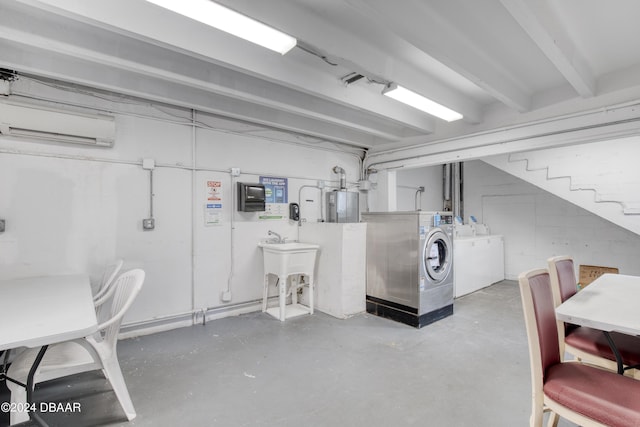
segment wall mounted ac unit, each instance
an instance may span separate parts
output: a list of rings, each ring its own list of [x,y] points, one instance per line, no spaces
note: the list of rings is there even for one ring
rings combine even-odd
[[[58,111],[42,107],[27,106],[4,102],[0,102],[0,135],[19,138],[106,147],[112,147],[115,139],[115,122],[113,117],[101,115],[90,115]]]

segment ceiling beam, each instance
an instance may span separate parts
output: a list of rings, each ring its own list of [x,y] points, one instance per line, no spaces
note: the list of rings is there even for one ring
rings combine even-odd
[[[503,5],[546,56],[577,92],[583,97],[590,97],[596,94],[596,83],[589,67],[564,29],[560,24],[544,0],[500,0]]]
[[[298,115],[230,97],[209,93],[198,88],[157,78],[144,73],[126,72],[120,69],[93,62],[87,62],[71,56],[57,54],[31,46],[7,41],[0,38],[0,49],[3,53],[0,59],[0,66],[14,69],[56,80],[61,80],[108,91],[219,115],[300,134],[307,135],[360,147],[368,148],[380,141],[375,136],[346,127],[308,117]]]
[[[346,88],[333,76],[291,58],[291,55],[281,56],[242,40],[175,14],[144,1],[114,0],[106,3],[98,0],[88,0],[81,2],[73,0],[19,0],[20,3],[27,4],[46,11],[55,13],[96,27],[100,27],[167,48],[276,83],[289,88],[351,108],[376,115],[381,119],[389,119],[410,127],[422,133],[431,133],[434,128],[434,121],[430,116],[386,98],[368,88],[354,87]]]
[[[392,81],[424,95],[437,102],[462,114],[466,122],[479,123],[482,118],[482,106],[460,92],[448,86],[402,58],[398,53],[372,41],[362,39],[349,28],[342,28],[318,16],[296,3],[289,0],[271,0],[267,2],[248,0],[217,0],[222,4],[286,31],[296,36],[298,40],[316,47],[332,61],[372,79]],[[419,55],[420,51],[398,39],[391,44],[402,45],[402,54]],[[286,15],[281,11],[286,10]]]
[[[464,35],[462,31],[439,14],[437,10],[427,2],[419,0],[406,0],[402,2],[403,7],[398,7],[396,3],[385,0],[344,0],[379,25],[386,27],[453,71],[466,78],[506,105],[520,112],[527,112],[531,106],[531,96],[518,86],[509,75],[497,66],[497,62],[486,54],[482,46]]]
[[[394,169],[405,167],[416,167],[471,160],[493,155],[527,151],[616,139],[633,135],[640,135],[640,112],[637,103],[604,109],[597,109],[579,114],[573,114],[506,128],[495,129],[485,132],[436,141],[421,145],[368,153],[365,163],[366,168],[372,167],[377,170]]]

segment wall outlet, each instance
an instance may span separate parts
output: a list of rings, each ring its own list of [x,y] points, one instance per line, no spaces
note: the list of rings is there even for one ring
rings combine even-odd
[[[230,302],[232,298],[231,296],[231,292],[229,291],[223,291],[221,295],[221,300],[224,302]]]
[[[153,218],[146,218],[148,219],[143,219],[142,223],[143,229],[144,230],[153,230],[155,227],[155,219]]]
[[[230,171],[231,175],[235,177],[240,176],[241,172],[240,173],[240,168],[231,168]]]
[[[6,221],[4,219],[0,219],[0,233],[5,232]]]

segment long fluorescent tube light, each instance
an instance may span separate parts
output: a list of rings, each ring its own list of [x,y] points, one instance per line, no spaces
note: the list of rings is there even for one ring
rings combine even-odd
[[[297,45],[297,39],[253,19],[213,2],[208,0],[146,0],[149,2],[233,35],[277,52],[283,55]]]
[[[382,94],[391,98],[449,122],[458,120],[463,118],[463,115],[439,104],[425,97],[398,85],[393,84],[383,90]]]

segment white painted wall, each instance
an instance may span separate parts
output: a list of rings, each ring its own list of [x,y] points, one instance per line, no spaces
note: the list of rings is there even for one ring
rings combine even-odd
[[[608,140],[579,145],[508,154],[483,158],[484,161],[583,208],[605,219],[640,235],[640,195],[637,190],[640,182],[640,170],[637,166],[637,159],[640,154],[640,136]]]
[[[412,211],[416,210],[416,191],[419,186],[425,186],[425,191],[417,198],[420,204],[419,209],[427,211],[442,211],[443,207],[443,178],[442,165],[410,169],[402,169],[397,171],[397,211]]]
[[[140,267],[147,273],[144,287],[125,319],[125,324],[136,326],[166,318],[178,317],[202,309],[232,306],[262,298],[262,258],[256,243],[272,229],[292,239],[297,239],[298,226],[289,220],[258,220],[256,213],[237,213],[232,203],[235,185],[228,171],[232,167],[239,167],[243,174],[236,180],[257,182],[261,174],[289,178],[289,202],[298,202],[298,188],[302,185],[315,185],[319,179],[337,186],[337,177],[330,169],[337,164],[345,168],[349,184],[357,182],[360,168],[359,159],[351,154],[292,145],[258,137],[239,135],[202,127],[193,132],[193,127],[176,118],[169,120],[154,107],[136,106],[136,114],[116,114],[117,138],[113,149],[54,145],[0,138],[0,217],[7,221],[6,233],[0,233],[0,280],[41,274],[90,273],[94,282],[100,278],[103,267],[119,256],[125,259],[125,269]],[[206,180],[223,182],[223,210],[221,225],[205,226]],[[154,158],[154,203],[155,231],[142,231],[141,220],[149,215],[149,172],[141,169],[142,158]],[[231,303],[223,303],[219,297],[227,288],[232,266],[233,274],[230,281],[232,297]],[[113,108],[114,103],[92,99],[94,105]],[[205,124],[214,119],[199,115],[197,120]],[[73,97],[59,92],[60,99]],[[190,111],[180,111],[188,119]],[[137,114],[155,116],[146,119]],[[123,104],[121,110],[133,109]]]
[[[583,209],[479,160],[465,162],[465,186],[464,190],[465,216],[474,215],[479,221],[488,224],[492,233],[504,235],[505,249],[505,275],[507,279],[516,279],[520,272],[534,268],[546,266],[546,258],[557,255],[572,255],[577,265],[582,264],[618,267],[622,274],[640,275],[640,265],[637,261],[640,254],[640,237]]]
[[[369,178],[373,184],[372,190],[367,193],[368,208],[369,212],[406,211],[416,211],[416,192],[419,186],[424,186],[425,190],[418,198],[419,209],[429,211],[439,211],[443,209],[443,174],[441,165],[409,169],[389,170],[383,170],[373,174]]]

